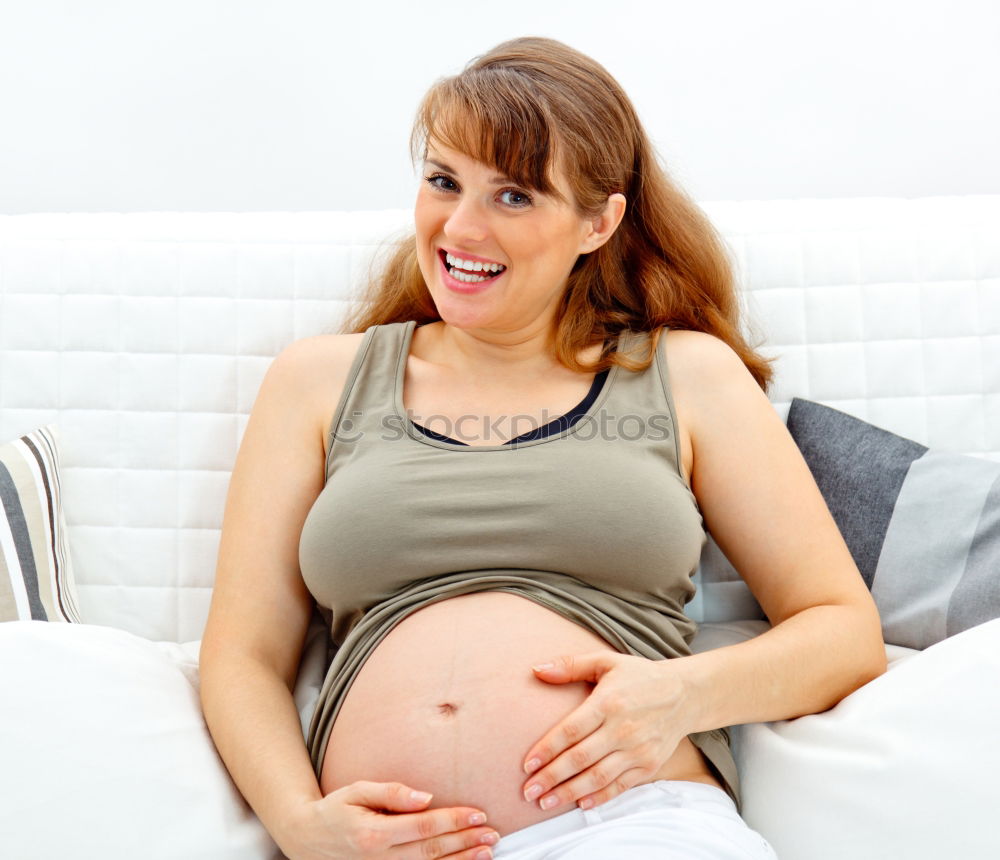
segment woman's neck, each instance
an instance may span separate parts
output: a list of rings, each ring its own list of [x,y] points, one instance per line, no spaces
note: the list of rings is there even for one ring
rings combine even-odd
[[[530,379],[568,371],[556,358],[553,333],[547,328],[499,333],[460,329],[441,321],[416,328],[411,345],[411,354],[420,359],[447,367],[455,372],[496,379]]]

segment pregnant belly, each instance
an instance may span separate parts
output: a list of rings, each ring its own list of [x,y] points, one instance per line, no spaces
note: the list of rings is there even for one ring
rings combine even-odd
[[[396,626],[368,659],[346,697],[330,735],[321,773],[321,788],[324,794],[358,780],[397,781],[434,794],[433,806],[470,805],[486,810],[491,826],[504,834],[566,811],[568,806],[545,811],[523,799],[523,762],[529,747],[560,719],[585,700],[591,689],[588,684],[549,685],[536,679],[530,666],[559,655],[614,650],[606,641],[556,613],[525,598],[499,591],[460,596],[425,607]],[[715,783],[698,751],[686,740],[657,777],[695,779]]]

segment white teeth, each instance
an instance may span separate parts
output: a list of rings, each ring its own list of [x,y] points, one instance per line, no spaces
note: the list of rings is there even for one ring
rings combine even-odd
[[[477,283],[490,279],[487,277],[474,275],[460,271],[456,269],[450,272],[450,275],[457,280],[467,283]]]
[[[485,263],[478,261],[467,261],[446,252],[445,258],[448,265],[454,269],[458,269],[465,270],[466,273],[471,272],[487,271],[493,273],[501,272],[506,268],[503,265],[495,263]]]

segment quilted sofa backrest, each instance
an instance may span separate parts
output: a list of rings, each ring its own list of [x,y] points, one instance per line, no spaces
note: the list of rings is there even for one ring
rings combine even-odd
[[[336,330],[354,291],[384,240],[406,231],[409,212],[88,214],[0,216],[0,441],[49,422],[58,425],[72,556],[84,619],[161,640],[188,641],[200,638],[207,612],[228,475],[256,392],[271,357],[296,338]],[[704,204],[733,250],[751,324],[777,362],[772,400],[783,415],[792,396],[814,398],[932,446],[1000,459],[1000,196],[905,200],[859,199]]]

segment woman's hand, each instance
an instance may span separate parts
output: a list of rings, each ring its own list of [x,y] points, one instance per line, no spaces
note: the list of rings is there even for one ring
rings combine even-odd
[[[486,816],[483,811],[469,807],[427,809],[432,796],[398,783],[381,783],[361,781],[344,787],[308,804],[286,830],[288,837],[280,846],[290,860],[361,860],[367,858],[384,860],[426,860],[430,858],[449,858],[453,860],[487,860],[493,856],[490,847],[500,839],[495,831],[485,826]]]
[[[538,802],[543,810],[574,802],[585,809],[604,803],[627,789],[650,781],[672,754],[691,729],[683,681],[667,660],[657,661],[611,652],[560,658],[532,667],[538,679],[554,684],[584,681],[596,685],[587,700],[551,729],[525,756],[524,771],[532,776],[524,785],[525,800]]]

